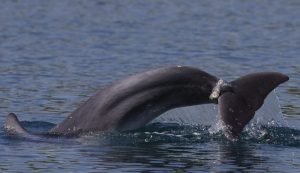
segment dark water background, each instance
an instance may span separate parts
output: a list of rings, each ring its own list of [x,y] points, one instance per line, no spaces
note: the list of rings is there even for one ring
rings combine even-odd
[[[97,1],[57,0],[50,1],[29,0],[2,0],[0,6],[0,123],[2,125],[8,112],[15,112],[28,128],[34,131],[45,131],[62,120],[80,104],[100,88],[126,76],[153,68],[168,65],[190,65],[229,80],[251,72],[264,71],[280,71],[290,76],[290,81],[280,86],[277,91],[281,107],[289,127],[257,127],[255,132],[244,132],[239,142],[232,143],[225,139],[222,133],[210,134],[206,126],[180,126],[172,124],[154,124],[137,131],[119,134],[103,134],[87,136],[77,139],[57,139],[53,141],[31,141],[12,138],[4,135],[3,129],[0,129],[0,172],[202,172],[236,171],[261,172],[300,172],[300,86],[300,0],[258,0],[250,1],[230,0],[226,1],[196,0],[183,1],[175,0],[171,1],[157,0],[153,1],[131,0]]]

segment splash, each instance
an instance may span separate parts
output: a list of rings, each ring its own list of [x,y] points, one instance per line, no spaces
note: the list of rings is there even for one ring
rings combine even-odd
[[[207,105],[202,105],[186,107],[174,109],[167,112],[157,118],[152,122],[171,123],[176,123],[182,125],[199,125],[210,126],[214,127],[218,129],[219,127],[214,126],[220,126],[217,105],[211,104],[205,104]],[[249,124],[255,124],[264,125],[271,124],[282,127],[283,126],[288,126],[287,122],[285,121],[281,112],[279,103],[275,91],[274,91],[269,94],[264,103],[262,107],[257,111],[255,116]]]
[[[286,130],[288,129],[292,130],[284,119],[283,115],[281,111],[277,95],[276,96],[275,90],[268,95],[263,105],[256,113],[254,117],[245,128],[241,138],[245,140],[249,139],[254,140],[252,139],[261,140],[267,142],[273,141],[275,143],[284,143],[285,139],[289,141],[292,141],[297,143],[299,136],[298,132]],[[207,105],[194,106],[190,107],[178,108],[167,112],[156,119],[152,122],[171,123],[176,123],[180,125],[189,126],[202,126],[209,127],[207,130],[211,138],[214,138],[216,134],[218,137],[224,128],[224,125],[220,119],[217,106],[218,105],[209,104]],[[286,132],[290,132],[290,134],[285,134]]]

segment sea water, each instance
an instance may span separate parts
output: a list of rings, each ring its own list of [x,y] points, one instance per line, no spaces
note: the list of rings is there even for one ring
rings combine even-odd
[[[17,0],[9,1],[3,0],[0,6],[0,124],[4,123],[6,115],[10,112],[15,112],[25,127],[34,132],[47,131],[62,120],[98,90],[127,76],[154,68],[173,65],[186,65],[199,68],[225,80],[230,81],[248,73],[263,71],[278,71],[286,74],[291,78],[288,82],[281,85],[267,99],[265,103],[245,129],[237,142],[228,141],[219,129],[217,105],[205,105],[172,110],[141,129],[123,133],[104,133],[90,134],[74,139],[57,138],[49,140],[31,140],[7,136],[0,128],[0,172],[160,172],[299,172],[300,164],[300,107],[300,66],[300,17],[300,4],[298,0],[267,0],[241,1],[237,0],[219,1],[203,0],[199,1],[159,0],[153,1],[131,0],[115,0],[111,1],[99,0],[86,1],[72,0],[57,0],[49,1],[31,0],[23,1]]]

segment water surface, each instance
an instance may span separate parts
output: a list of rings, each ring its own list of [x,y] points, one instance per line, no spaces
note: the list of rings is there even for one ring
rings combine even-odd
[[[276,122],[246,129],[239,141],[233,143],[227,140],[221,132],[211,133],[206,125],[190,125],[180,126],[175,124],[159,123],[131,132],[119,134],[106,134],[88,135],[78,139],[58,139],[51,141],[34,141],[12,138],[4,135],[3,129],[0,129],[0,172],[189,172],[219,172],[223,171],[274,172],[298,172],[300,165],[300,136],[299,132],[300,118],[300,76],[300,4],[298,0],[287,0],[243,1],[235,0],[223,1],[166,1],[162,0],[152,1],[117,0],[111,1],[87,1],[67,0],[41,1],[37,0],[17,1],[5,1],[0,2],[0,124],[3,124],[6,116],[9,112],[15,112],[23,122],[26,127],[34,131],[44,131],[61,121],[78,106],[99,89],[129,75],[150,69],[170,65],[187,65],[197,67],[228,81],[248,73],[262,71],[279,71],[290,76],[290,81],[282,85],[276,90],[283,115],[289,126],[278,127]]]

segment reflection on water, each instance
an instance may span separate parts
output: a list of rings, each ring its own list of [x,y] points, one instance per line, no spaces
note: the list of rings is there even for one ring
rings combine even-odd
[[[223,145],[219,145],[220,155],[218,159],[219,163],[218,167],[222,168],[223,166],[227,165],[229,166],[226,166],[228,170],[226,171],[231,171],[233,170],[238,171],[251,170],[254,172],[264,171],[268,171],[269,168],[265,166],[261,166],[259,165],[263,165],[271,159],[265,156],[256,155],[255,151],[255,147],[258,147],[256,146],[250,145],[246,143],[240,142],[242,143],[232,143]]]
[[[95,163],[102,164],[103,160],[106,163],[114,163],[114,166],[107,169],[107,171],[116,170],[120,164],[130,165],[134,164],[138,167],[143,166],[145,171],[146,170],[155,172],[155,170],[160,171],[171,171],[190,172],[205,171],[209,170],[218,172],[219,171],[233,171],[231,170],[240,171],[246,170],[261,171],[265,171],[269,168],[265,166],[257,167],[257,165],[263,165],[269,158],[262,156],[258,156],[252,151],[252,147],[245,144],[210,143],[212,144],[207,144],[187,146],[176,146],[160,145],[140,146],[129,149],[133,152],[129,154],[123,152],[129,147],[118,147],[113,151],[108,151],[99,156],[98,151],[83,150],[83,157],[93,157]],[[139,171],[138,170],[130,170],[132,171]],[[193,152],[189,151],[193,150]]]

